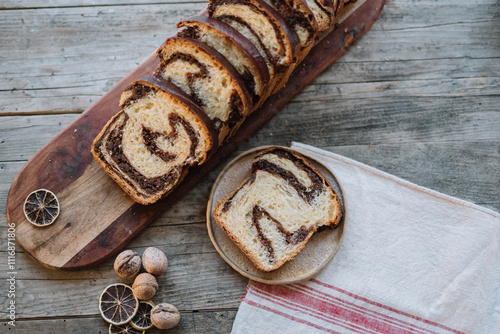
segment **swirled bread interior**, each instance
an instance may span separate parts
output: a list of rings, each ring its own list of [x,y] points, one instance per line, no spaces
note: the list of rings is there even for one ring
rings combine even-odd
[[[251,97],[243,81],[234,67],[216,50],[204,43],[188,38],[175,37],[167,39],[164,46],[158,50],[160,64],[156,74],[180,87],[186,93],[192,97],[214,123],[219,133],[219,139],[221,143],[233,128],[237,127],[252,110],[252,104]]]
[[[254,45],[234,28],[224,23],[208,17],[201,16],[197,16],[188,20],[179,22],[176,27],[182,28],[177,34],[177,36],[195,39],[206,44],[220,52],[234,67],[239,73],[252,97],[254,105],[254,109],[264,100],[263,95],[269,81],[269,72],[265,60]]]
[[[261,271],[273,271],[297,255],[318,228],[324,226],[335,227],[339,222],[342,215],[341,205],[338,197],[328,182],[314,166],[299,154],[283,148],[271,148],[257,155],[252,163],[252,176],[242,183],[219,202],[214,211],[215,221],[255,265]]]
[[[257,47],[266,60],[272,79],[269,89],[271,94],[276,85],[286,73],[290,66],[294,61],[299,51],[300,43],[299,39],[296,33],[286,22],[282,15],[262,0],[245,0],[241,1],[233,0],[210,0],[208,10],[209,16],[213,18],[228,24],[240,32]]]
[[[110,120],[95,140],[92,147],[94,158],[113,179],[136,201],[143,204],[151,204],[173,189],[183,178],[189,167],[203,163],[218,142],[212,125],[202,110],[198,110],[194,102],[190,102],[188,96],[169,83],[150,77],[151,82],[144,79],[134,83],[122,94],[121,106],[123,110]]]

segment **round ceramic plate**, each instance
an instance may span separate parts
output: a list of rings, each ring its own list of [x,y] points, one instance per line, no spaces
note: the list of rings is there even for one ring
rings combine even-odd
[[[339,249],[345,235],[347,216],[347,209],[342,188],[333,174],[319,162],[302,153],[328,180],[339,197],[342,205],[343,211],[342,219],[338,227],[334,229],[326,229],[314,234],[299,254],[292,260],[286,263],[278,269],[271,272],[264,272],[257,269],[253,264],[219,227],[213,217],[213,212],[217,204],[234,188],[251,175],[251,164],[254,157],[261,151],[271,146],[263,146],[245,152],[234,159],[221,171],[212,188],[207,209],[207,223],[208,231],[211,241],[222,258],[234,269],[244,276],[256,281],[272,284],[286,284],[300,282],[315,276],[331,261]]]

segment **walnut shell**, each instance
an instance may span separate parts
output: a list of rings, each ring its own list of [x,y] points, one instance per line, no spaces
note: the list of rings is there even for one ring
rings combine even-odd
[[[141,300],[148,300],[152,298],[156,293],[158,288],[158,284],[156,278],[152,275],[148,273],[140,273],[136,278],[132,286],[133,291],[137,298]]]
[[[168,265],[168,261],[166,256],[160,249],[153,247],[148,247],[143,253],[142,257],[142,261],[144,269],[149,273],[156,276],[162,274],[166,269]]]
[[[115,260],[114,265],[114,269],[118,276],[126,280],[132,280],[139,272],[141,268],[141,259],[139,255],[135,251],[129,250],[125,250],[119,254]]]
[[[162,303],[155,306],[151,311],[151,320],[154,326],[160,329],[168,329],[172,328],[178,324],[180,320],[180,314],[175,306],[167,303]]]

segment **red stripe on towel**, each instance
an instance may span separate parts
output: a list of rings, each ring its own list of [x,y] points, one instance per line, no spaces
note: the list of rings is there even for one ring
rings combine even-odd
[[[434,326],[438,328],[446,330],[452,333],[459,334],[465,334],[465,333],[448,327],[438,323],[415,316],[410,314],[390,307],[367,299],[363,297],[353,294],[349,292],[320,281],[316,279],[311,279],[311,282],[347,295],[351,297],[364,302],[392,312],[424,323],[430,325]]]
[[[366,308],[359,304],[356,304],[335,296],[325,293],[325,291],[321,291],[305,285],[299,284],[294,284],[291,288],[311,295],[317,298],[322,299],[332,300],[336,303],[342,305],[348,309],[352,310],[356,312],[363,313],[367,317],[371,317],[377,319],[378,321],[387,323],[392,325],[409,331],[416,334],[437,334],[437,333],[429,329],[422,328],[418,326],[397,318],[381,313],[371,309]]]
[[[356,295],[317,280],[313,278],[312,282],[336,292],[335,296],[327,291],[321,291],[306,285],[300,284],[286,286],[282,285],[269,285],[253,281],[243,301],[253,306],[280,315],[297,322],[322,330],[333,332],[331,328],[324,328],[329,324],[342,327],[356,333],[395,333],[402,334],[425,333],[435,333],[430,328],[426,329],[401,319],[403,317],[416,321],[457,334],[464,334],[440,324],[417,317]],[[358,305],[342,298],[342,294],[361,302],[370,305],[370,309],[363,306],[363,304]],[[249,299],[252,294],[272,303],[269,305],[265,305]],[[285,308],[295,312],[293,316],[277,308]],[[398,318],[388,315],[387,311],[396,314]],[[313,319],[318,319],[322,323],[313,323]],[[300,317],[301,313],[308,319],[308,321]],[[272,308],[272,304],[276,304],[276,308]]]
[[[304,320],[299,318],[294,317],[286,313],[276,310],[264,305],[251,301],[244,301],[249,304],[256,307],[273,313],[284,317],[297,322],[322,330],[328,333],[337,334],[341,334],[338,332],[336,332],[332,330],[315,324]]]

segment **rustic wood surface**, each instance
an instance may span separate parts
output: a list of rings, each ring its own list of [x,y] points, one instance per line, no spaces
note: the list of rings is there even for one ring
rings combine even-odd
[[[29,255],[45,266],[54,269],[84,269],[97,264],[116,254],[154,220],[166,211],[215,167],[225,159],[245,140],[254,133],[327,67],[344,53],[351,44],[366,33],[380,14],[384,0],[360,0],[347,9],[337,20],[337,29],[327,34],[317,43],[290,77],[286,86],[265,101],[264,105],[253,112],[230,140],[222,145],[203,165],[193,168],[170,195],[149,206],[137,204],[97,165],[91,154],[91,145],[94,139],[109,120],[120,111],[119,104],[120,95],[130,83],[154,72],[158,65],[158,59],[155,51],[74,121],[38,152],[25,164],[12,183],[7,200],[7,222],[16,225],[16,242]],[[57,195],[61,208],[58,223],[42,229],[33,226],[25,217],[23,206],[25,198],[35,189],[49,189]]]
[[[500,211],[500,7],[497,0],[457,1],[396,1],[387,1],[381,16],[370,31],[250,139],[240,145],[234,155],[256,146],[272,144],[286,145],[293,141],[300,141],[358,160],[426,187]],[[8,284],[6,199],[12,180],[27,160],[151,53],[163,40],[174,32],[176,22],[196,13],[206,6],[206,2],[175,1],[115,1],[23,0],[3,2],[0,7],[0,202],[1,247],[0,252],[0,294],[2,332],[25,333],[107,333],[107,327],[98,314],[96,306],[97,296],[104,286],[117,281],[110,260],[92,269],[77,272],[55,271],[42,267],[17,248],[15,259],[16,282],[15,289],[15,327],[8,326]],[[172,333],[228,333],[247,282],[219,258],[209,239],[205,226],[205,210],[211,185],[222,165],[211,173],[179,202],[132,241],[129,247],[139,252],[149,246],[156,246],[166,251],[171,266],[159,281],[161,287],[155,300],[172,302],[183,312],[181,322]]]

